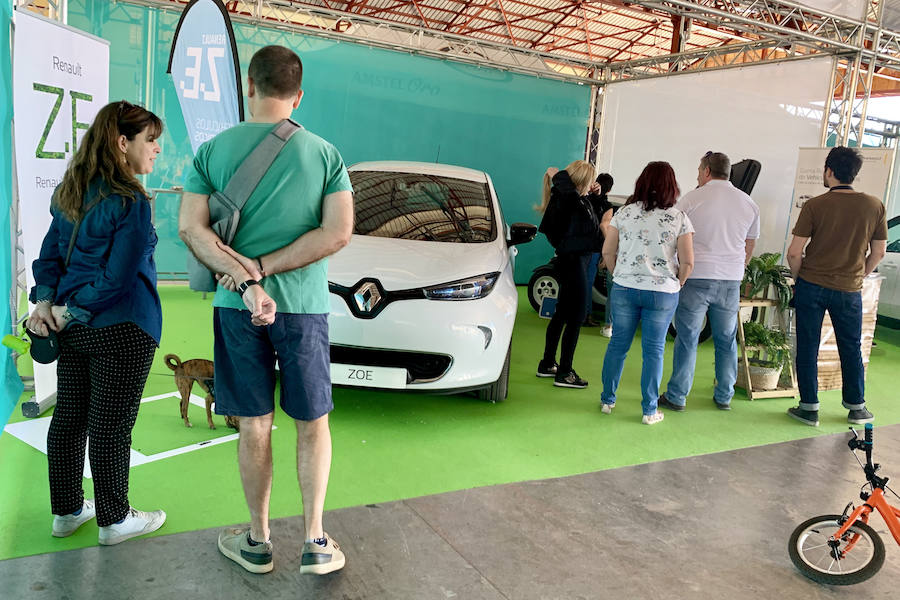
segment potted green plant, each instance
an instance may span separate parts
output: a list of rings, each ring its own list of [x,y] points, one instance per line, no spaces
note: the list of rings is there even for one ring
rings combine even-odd
[[[790,350],[790,344],[786,333],[782,330],[766,326],[758,322],[752,321],[743,325],[745,345],[748,351],[752,350],[756,356],[749,358],[751,383],[754,389],[769,390],[777,388],[780,376]],[[744,376],[739,371],[739,380]]]
[[[746,298],[753,298],[760,294],[766,297],[770,286],[775,290],[779,310],[785,310],[792,296],[792,292],[788,280],[791,276],[790,269],[783,265],[779,264],[781,257],[780,253],[765,253],[758,256],[752,257],[745,268],[745,274],[741,288],[742,296]]]

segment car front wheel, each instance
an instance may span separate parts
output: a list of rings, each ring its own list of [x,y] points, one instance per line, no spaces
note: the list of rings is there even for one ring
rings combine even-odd
[[[479,390],[478,391],[478,399],[495,403],[505,400],[508,394],[508,385],[510,365],[511,345],[507,352],[500,376],[497,381]]]

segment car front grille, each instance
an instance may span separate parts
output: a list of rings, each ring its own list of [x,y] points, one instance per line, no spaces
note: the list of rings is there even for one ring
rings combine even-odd
[[[452,357],[447,355],[430,353],[331,345],[330,352],[332,363],[366,366],[402,368],[407,370],[407,383],[428,383],[439,379],[445,374],[452,364]]]

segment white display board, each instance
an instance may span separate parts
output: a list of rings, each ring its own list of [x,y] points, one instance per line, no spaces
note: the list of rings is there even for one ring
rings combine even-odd
[[[683,194],[695,187],[699,160],[709,150],[724,152],[734,163],[749,157],[761,162],[761,172],[751,196],[760,207],[761,235],[756,252],[782,252],[797,164],[797,148],[820,144],[824,100],[827,96],[832,64],[831,58],[825,58],[610,84],[605,90],[599,170],[611,173],[615,179],[613,194],[629,195],[636,179],[648,161],[663,160],[673,165]]]
[[[97,113],[108,101],[109,77],[109,42],[24,11],[14,11],[13,80],[14,126],[18,197],[27,280],[29,287],[33,284],[31,265],[39,255],[41,244],[51,221],[49,211],[50,199],[82,137]],[[35,362],[35,397],[39,401],[55,393],[56,386],[55,365],[41,365]]]
[[[823,176],[825,160],[831,148],[799,148],[797,166],[789,223],[786,232],[784,247],[785,252],[801,209],[808,199],[826,193]],[[859,150],[863,158],[863,165],[852,185],[854,190],[874,196],[884,202],[887,196],[894,159],[894,148],[863,148]]]

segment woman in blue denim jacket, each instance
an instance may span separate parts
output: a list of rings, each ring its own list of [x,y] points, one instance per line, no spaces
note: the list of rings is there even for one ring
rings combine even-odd
[[[53,219],[33,268],[34,284],[29,297],[35,305],[26,326],[39,335],[57,332],[60,350],[57,366],[57,402],[48,432],[47,453],[54,537],[66,537],[96,515],[101,544],[110,545],[159,529],[166,519],[164,511],[143,512],[131,508],[128,497],[131,437],[144,387],[161,333],[161,311],[153,252],[157,242],[148,195],[135,176],[150,173],[161,146],[157,142],[164,126],[159,118],[143,108],[123,101],[106,105],[98,113],[54,193],[50,210]],[[84,499],[82,478],[87,437],[96,500]]]

